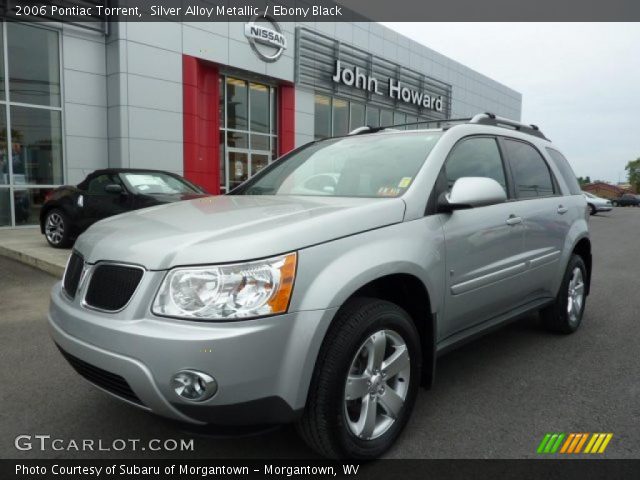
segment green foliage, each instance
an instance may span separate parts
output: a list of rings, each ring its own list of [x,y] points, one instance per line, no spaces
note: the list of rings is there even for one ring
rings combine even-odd
[[[640,156],[635,160],[629,161],[626,166],[628,182],[634,187],[636,191],[640,191]]]
[[[584,185],[592,183],[590,176],[582,177],[581,175],[579,178],[578,176],[578,181],[581,187],[585,186]]]

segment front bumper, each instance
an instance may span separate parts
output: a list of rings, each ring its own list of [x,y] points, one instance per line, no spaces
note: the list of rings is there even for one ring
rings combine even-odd
[[[71,300],[61,292],[60,282],[53,287],[48,318],[52,338],[63,351],[88,365],[123,378],[140,402],[134,402],[110,388],[102,389],[124,400],[168,418],[196,424],[211,423],[230,425],[281,423],[295,420],[304,407],[308,388],[319,348],[335,309],[297,312],[254,320],[227,322],[195,322],[156,317],[149,312],[149,292],[154,291],[157,282],[148,271],[134,299],[124,310],[116,314],[94,311],[82,306],[80,300]],[[171,377],[181,369],[195,369],[211,374],[218,383],[218,392],[205,402],[189,402],[176,395],[170,386]]]

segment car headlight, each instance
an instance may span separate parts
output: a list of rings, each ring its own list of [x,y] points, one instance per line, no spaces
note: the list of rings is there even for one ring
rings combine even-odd
[[[190,319],[219,320],[255,317],[283,313],[287,311],[295,277],[297,257],[296,252],[272,258],[258,261],[229,265],[175,268],[167,273],[153,302],[152,312],[157,315]]]

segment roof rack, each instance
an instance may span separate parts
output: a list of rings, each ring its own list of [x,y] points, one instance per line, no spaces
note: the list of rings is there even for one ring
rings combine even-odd
[[[532,124],[528,125],[509,119],[497,116],[489,112],[475,115],[474,117],[451,119],[429,120],[421,120],[414,122],[375,127],[371,126],[365,126],[359,127],[349,132],[349,135],[358,135],[368,133],[375,133],[379,131],[392,129],[399,127],[422,125],[433,125],[437,128],[447,129],[456,124],[475,124],[495,126],[514,130],[548,140],[546,136],[541,132],[538,126]]]
[[[487,113],[478,114],[473,117],[469,123],[486,125],[510,128],[517,131],[538,137],[547,140],[547,138],[540,130],[538,126],[531,124],[526,124],[502,117],[496,116],[495,114],[487,112]]]

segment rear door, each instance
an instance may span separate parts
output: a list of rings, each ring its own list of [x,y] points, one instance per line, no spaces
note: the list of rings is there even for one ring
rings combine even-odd
[[[488,320],[515,307],[523,295],[523,286],[520,278],[525,268],[523,260],[524,240],[524,229],[518,203],[509,201],[504,203],[440,214],[445,238],[447,271],[444,320],[439,326],[439,340]],[[511,197],[506,171],[498,143],[494,136],[472,136],[461,140],[454,146],[443,167],[436,186],[436,195],[451,188],[457,179],[463,177],[487,177],[496,180]]]
[[[500,138],[512,175],[516,199],[524,221],[524,248],[527,267],[527,300],[533,301],[542,298],[554,296],[553,288],[559,269],[559,263],[566,239],[573,219],[577,213],[584,216],[584,206],[581,212],[576,211],[577,205],[581,205],[562,195],[559,185],[545,159],[535,146],[520,139]]]

